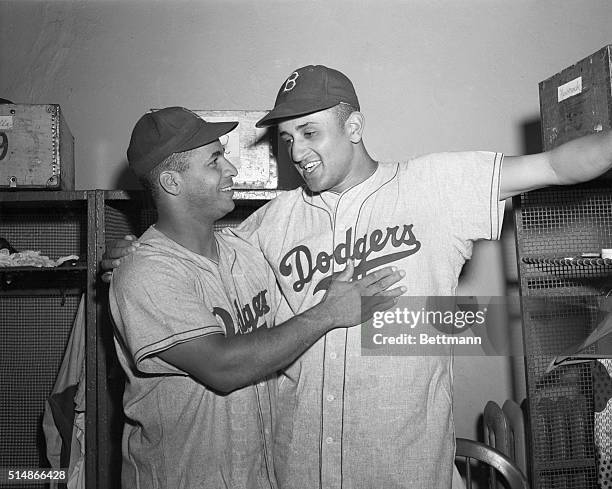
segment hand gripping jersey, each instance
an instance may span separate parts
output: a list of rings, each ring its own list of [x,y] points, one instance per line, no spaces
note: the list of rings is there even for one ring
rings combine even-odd
[[[339,195],[329,192],[314,195],[300,189],[283,194],[251,216],[234,232],[260,247],[274,271],[289,305],[288,315],[301,312],[322,300],[332,272],[342,271],[348,259],[354,258],[357,276],[391,264],[407,272],[402,282],[411,296],[454,295],[462,265],[470,258],[474,239],[496,239],[501,229],[504,205],[498,201],[502,154],[473,152],[426,155],[401,164],[381,164],[370,178]],[[455,436],[452,415],[452,363],[450,354],[443,356],[364,356],[361,351],[360,327],[332,330],[286,370],[279,381],[278,426],[275,438],[275,465],[279,486],[284,489],[307,488],[341,489],[404,488],[434,489],[452,486]]]
[[[216,394],[183,372],[159,358],[158,353],[179,343],[210,334],[245,335],[259,327],[272,327],[276,305],[275,280],[259,251],[233,236],[217,234],[220,259],[218,264],[179,245],[152,227],[140,238],[141,244],[114,273],[109,295],[112,314],[116,324],[115,343],[119,359],[127,377],[124,399],[124,410],[128,420],[124,430],[122,484],[124,488],[147,489],[156,487],[195,489],[232,488],[275,489],[272,453],[272,423],[275,386],[265,381],[224,395]]]

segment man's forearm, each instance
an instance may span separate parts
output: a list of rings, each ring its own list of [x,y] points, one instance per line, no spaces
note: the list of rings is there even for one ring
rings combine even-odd
[[[322,301],[310,309],[273,328],[263,326],[248,334],[227,337],[222,334],[204,335],[176,345],[157,354],[161,359],[188,373],[205,385],[223,392],[228,392],[259,380],[290,364],[309,347],[331,329],[359,324],[371,317],[378,310],[386,310],[395,303],[396,298],[406,291],[404,286],[389,289],[405,275],[403,271],[388,267],[374,271],[362,278],[350,280],[354,272],[354,265],[350,262],[344,271],[334,278]]]
[[[548,152],[550,166],[557,178],[559,185],[568,185],[587,181],[597,177],[612,167],[612,131],[606,131],[575,139]]]
[[[207,367],[206,378],[215,378],[213,387],[224,392],[228,392],[252,383],[278,371],[294,361],[328,331],[334,328],[329,317],[323,317],[319,308],[316,306],[273,328],[260,328],[251,333],[222,339],[224,344],[213,363],[215,372],[210,372],[211,364]],[[199,379],[205,383],[207,379]]]
[[[385,310],[394,303],[393,296],[397,297],[405,291],[405,287],[394,288],[391,296],[362,296],[360,292],[355,295],[356,301],[349,302],[340,300],[336,289],[344,282],[335,282],[322,302],[308,310],[273,328],[261,328],[250,334],[235,336],[227,339],[227,344],[219,363],[218,374],[222,376],[225,384],[234,389],[258,380],[285,367],[294,361],[327,332],[335,328],[358,324],[370,317],[374,310]],[[376,294],[385,290],[405,275],[403,271],[392,271],[391,267],[371,273],[371,277],[366,277],[355,283],[370,279],[377,284]],[[378,274],[387,278],[376,278]],[[348,309],[349,304],[357,305]]]

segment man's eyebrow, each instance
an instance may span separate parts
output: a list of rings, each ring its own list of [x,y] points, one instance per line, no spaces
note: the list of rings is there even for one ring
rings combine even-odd
[[[317,125],[317,123],[313,121],[309,121],[296,127],[296,129],[300,130],[305,128],[311,125]]]
[[[317,125],[317,123],[313,121],[309,121],[295,127],[296,130],[299,131],[304,129],[311,125]],[[286,131],[282,131],[278,134],[283,135],[288,135],[290,134]]]

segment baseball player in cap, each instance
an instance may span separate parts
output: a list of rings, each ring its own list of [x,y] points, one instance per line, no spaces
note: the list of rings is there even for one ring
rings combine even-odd
[[[349,281],[353,271],[352,264],[334,281],[320,304],[272,329],[279,299],[274,276],[259,251],[232,235],[212,232],[214,223],[234,208],[232,185],[237,169],[226,159],[219,138],[236,127],[237,122],[209,123],[182,107],[171,107],[145,114],[134,126],[127,154],[129,165],[152,196],[159,214],[156,222],[141,237],[137,249],[114,274],[109,291],[110,306],[115,325],[115,346],[127,379],[123,401],[127,422],[124,429],[122,483],[124,488],[211,488],[275,488],[272,448],[275,388],[265,378],[290,363],[321,336],[332,329],[358,324],[377,308],[390,306],[402,291],[391,287],[403,274],[388,268],[364,279]],[[372,297],[362,302],[363,295]]]
[[[514,158],[491,152],[466,152],[430,154],[402,162],[378,163],[368,153],[363,142],[364,120],[352,82],[339,71],[320,65],[302,67],[292,72],[280,86],[273,110],[257,123],[258,127],[277,126],[293,163],[308,187],[286,192],[253,214],[235,230],[236,235],[260,248],[274,272],[289,306],[282,319],[306,310],[324,298],[332,276],[350,260],[355,260],[355,277],[360,277],[380,266],[394,264],[407,272],[401,282],[409,296],[454,296],[462,266],[471,256],[474,241],[499,237],[505,198],[549,185],[564,185],[590,180],[612,167],[612,136],[610,132],[584,137],[545,153]],[[330,331],[283,371],[280,379],[274,454],[277,478],[280,488],[369,489],[374,487],[431,489],[449,487],[456,481],[453,461],[455,438],[452,411],[452,356],[363,356],[359,328]],[[116,258],[126,254],[125,240],[107,251],[104,269],[116,265]]]
[[[489,152],[463,152],[426,155],[406,162],[378,163],[368,154],[363,141],[364,120],[352,82],[341,72],[321,65],[301,67],[290,74],[280,87],[273,110],[258,122],[257,127],[276,126],[293,163],[309,188],[287,192],[253,214],[236,231],[237,235],[259,246],[274,270],[292,313],[297,314],[317,303],[323,297],[329,280],[349,258],[355,260],[355,277],[360,277],[379,266],[393,264],[407,272],[402,282],[411,296],[454,296],[463,263],[470,258],[474,240],[499,238],[506,197],[548,185],[570,184],[594,178],[612,166],[612,138],[610,133],[586,137],[544,154],[512,158]],[[361,349],[360,328],[330,331],[288,368],[279,379],[278,426],[275,439],[275,461],[279,486],[287,489],[299,487],[333,489],[410,488],[424,489],[447,488],[457,481],[454,460],[455,435],[452,413],[452,356],[366,356]]]

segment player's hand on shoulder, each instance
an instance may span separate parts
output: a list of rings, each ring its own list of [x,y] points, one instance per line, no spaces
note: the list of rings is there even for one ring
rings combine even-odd
[[[123,238],[112,241],[107,245],[105,252],[100,263],[100,265],[102,272],[101,279],[105,282],[109,283],[112,277],[113,269],[119,266],[123,257],[127,256],[134,251],[140,244],[135,236],[131,235],[127,235]]]
[[[352,279],[354,272],[353,262],[349,261],[344,271],[332,279],[331,284],[321,304],[332,323],[333,327],[345,327],[360,324],[371,318],[375,311],[386,310],[393,306],[398,298],[406,291],[405,287],[391,287],[403,278],[405,274],[403,270],[399,270],[394,267],[386,267],[371,273],[360,279]]]

